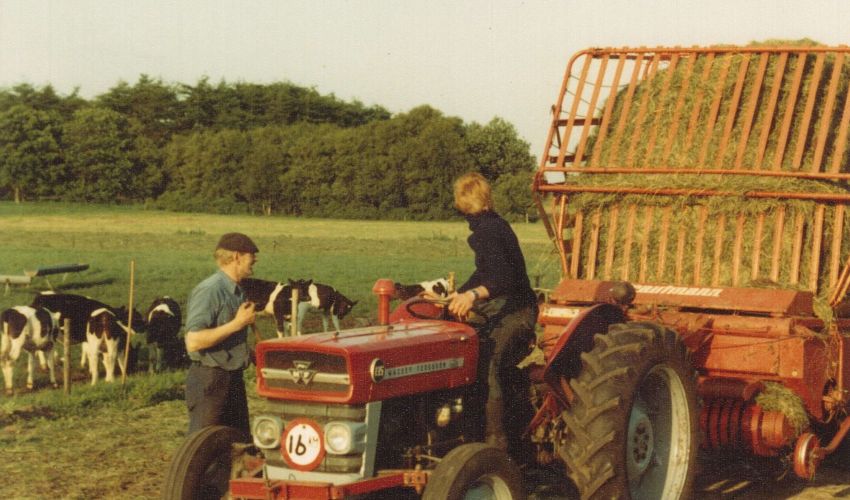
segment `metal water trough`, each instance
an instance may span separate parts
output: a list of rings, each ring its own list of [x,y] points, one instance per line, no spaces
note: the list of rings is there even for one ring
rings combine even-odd
[[[44,277],[47,283],[49,288],[53,289],[52,283],[45,276],[57,274],[63,274],[62,280],[64,283],[68,273],[84,271],[88,269],[90,265],[78,263],[79,264],[67,264],[44,267],[40,267],[34,270],[25,270],[23,275],[0,275],[0,283],[5,284],[5,292],[7,295],[11,285],[20,285],[29,286],[34,277]]]

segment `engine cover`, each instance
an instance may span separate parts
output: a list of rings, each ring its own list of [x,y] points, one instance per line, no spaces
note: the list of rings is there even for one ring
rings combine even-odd
[[[427,321],[405,321],[388,325],[314,334],[263,341],[256,345],[258,394],[266,398],[349,404],[357,404],[393,398],[406,395],[464,386],[475,382],[479,348],[477,334],[470,325],[448,321],[431,320]]]

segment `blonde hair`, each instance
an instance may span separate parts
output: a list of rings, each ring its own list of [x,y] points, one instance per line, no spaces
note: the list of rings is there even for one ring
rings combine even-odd
[[[237,252],[232,250],[228,250],[223,248],[217,248],[214,252],[213,256],[216,261],[218,265],[227,265],[235,259]]]
[[[494,208],[492,198],[491,189],[489,183],[480,173],[474,172],[470,172],[459,177],[454,184],[454,193],[455,207],[463,213],[467,215],[476,215]]]

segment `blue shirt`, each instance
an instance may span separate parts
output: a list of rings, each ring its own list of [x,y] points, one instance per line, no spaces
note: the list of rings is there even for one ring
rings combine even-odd
[[[239,307],[245,300],[244,291],[223,272],[219,270],[196,286],[189,296],[187,306],[186,331],[196,331],[218,327],[231,321],[235,316]],[[247,326],[218,344],[209,348],[189,353],[189,357],[205,366],[218,367],[227,370],[237,370],[246,368],[250,361],[250,354],[247,342]]]

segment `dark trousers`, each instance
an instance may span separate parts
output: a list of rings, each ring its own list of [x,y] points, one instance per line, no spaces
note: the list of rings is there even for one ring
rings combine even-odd
[[[493,342],[493,354],[488,381],[491,385],[488,392],[488,400],[502,396],[502,420],[509,454],[515,457],[521,456],[525,441],[521,435],[533,416],[534,411],[530,401],[530,382],[526,373],[516,367],[530,352],[530,347],[535,340],[534,328],[536,321],[536,312],[534,307],[527,307],[505,315],[491,331],[490,337]],[[493,381],[497,387],[492,387]]]
[[[529,354],[531,345],[535,342],[536,307],[532,305],[507,313],[501,311],[505,301],[496,299],[475,306],[489,316],[488,324],[478,333],[482,335],[481,342],[479,377],[479,397],[486,396],[486,409],[488,413],[497,412],[497,415],[487,415],[488,428],[501,427],[506,439],[507,451],[517,459],[526,452],[527,441],[522,438],[523,431],[533,417],[534,411],[530,401],[530,384],[527,374],[515,366]]]
[[[246,440],[250,435],[247,399],[242,370],[229,371],[220,368],[204,366],[198,363],[192,363],[188,371],[186,382],[186,399],[189,415],[189,426],[188,433],[191,434],[209,425],[224,425],[233,427],[243,432]]]

